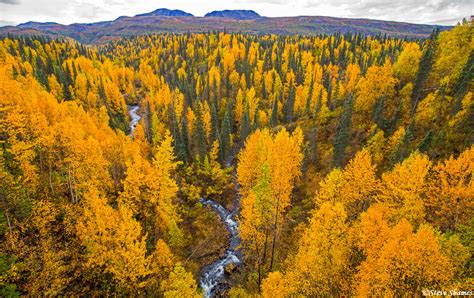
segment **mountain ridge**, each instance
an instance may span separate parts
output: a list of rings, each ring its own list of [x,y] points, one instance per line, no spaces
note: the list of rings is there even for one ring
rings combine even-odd
[[[186,12],[182,10],[176,9],[173,10],[165,8],[160,8],[148,13],[138,14],[134,16],[136,17],[149,16],[171,17],[194,17],[194,15],[190,13]]]
[[[223,10],[217,11],[218,10],[207,13],[204,17],[211,17],[228,18],[242,20],[255,19],[262,18],[262,16],[254,11],[252,10]]]
[[[69,37],[85,44],[101,44],[122,37],[158,33],[184,33],[188,32],[199,33],[213,31],[221,31],[252,34],[311,35],[341,33],[359,33],[365,35],[385,34],[389,36],[413,38],[425,38],[430,35],[435,27],[445,31],[452,26],[439,26],[390,21],[376,20],[360,18],[342,18],[323,16],[267,17],[263,17],[254,11],[248,10],[227,10],[210,12],[204,17],[197,17],[181,10],[172,10],[161,8],[151,12],[132,16],[122,16],[112,21],[105,21],[90,23],[77,23],[66,25],[50,22],[28,22],[13,26],[0,27],[0,35],[43,35],[51,37]]]

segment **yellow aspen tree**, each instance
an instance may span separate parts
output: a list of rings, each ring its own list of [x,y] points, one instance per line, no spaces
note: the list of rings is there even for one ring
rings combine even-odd
[[[182,232],[177,225],[181,220],[176,207],[173,201],[178,190],[178,186],[172,175],[176,169],[178,163],[176,159],[172,145],[173,140],[169,133],[168,133],[160,145],[154,150],[153,169],[151,176],[146,180],[151,189],[151,202],[155,204],[156,226],[166,232],[171,245],[178,248],[182,245],[183,237]]]
[[[60,295],[67,286],[70,279],[68,276],[69,270],[66,259],[67,253],[61,245],[55,241],[55,234],[58,224],[57,219],[59,215],[59,211],[52,203],[45,201],[38,201],[34,203],[31,218],[31,227],[37,231],[37,242],[34,246],[28,247],[26,252],[28,255],[25,262],[27,273],[27,283],[26,288],[28,292],[34,295]]]
[[[346,208],[349,218],[357,217],[362,211],[366,210],[371,203],[378,190],[379,182],[375,175],[376,171],[375,167],[372,163],[372,157],[368,150],[363,149],[356,154],[356,155],[346,166],[343,172],[344,180],[341,192],[341,199]]]
[[[48,84],[49,84],[52,95],[59,101],[57,102],[61,102],[64,100],[64,96],[63,91],[55,76],[51,75],[48,78]]]
[[[334,204],[327,202],[322,205],[312,216],[309,226],[300,240],[295,258],[291,261],[292,265],[284,276],[292,295],[300,296],[313,296],[324,295],[339,296],[348,293],[351,278],[350,259],[350,249],[348,227],[346,224],[346,214],[344,207],[341,203]]]
[[[355,102],[355,110],[359,112],[372,112],[373,107],[377,99],[383,96],[390,98],[394,95],[397,79],[394,78],[392,74],[392,67],[388,62],[383,66],[378,66],[374,65],[369,68],[365,77],[361,78],[357,86],[357,93],[358,95]]]
[[[319,184],[319,190],[317,194],[314,199],[315,205],[320,207],[324,203],[329,202],[335,204],[336,202],[341,203],[341,192],[343,187],[344,181],[344,175],[342,170],[338,168],[334,168]]]
[[[264,130],[258,130],[247,138],[244,150],[241,150],[239,154],[239,161],[237,169],[237,178],[241,187],[240,190],[243,196],[248,195],[253,187],[259,179],[261,174],[261,170],[266,158],[269,144],[272,141],[270,131],[266,129]]]
[[[159,287],[161,281],[165,280],[173,269],[177,261],[169,246],[168,246],[164,240],[159,239],[155,245],[155,249],[149,258],[150,263],[150,270],[154,275],[151,280],[149,284],[155,285]]]
[[[278,271],[274,271],[269,273],[268,277],[263,281],[262,288],[262,297],[267,298],[283,298],[291,296],[289,292],[289,281],[287,280],[285,275]]]
[[[388,141],[384,134],[383,130],[378,129],[375,124],[372,129],[372,136],[367,142],[364,148],[368,150],[372,157],[373,162],[376,167],[380,168],[385,157],[387,149],[387,143]]]
[[[266,263],[269,249],[272,226],[274,216],[273,211],[275,207],[272,198],[272,192],[270,182],[271,178],[268,164],[262,165],[262,176],[259,182],[255,185],[250,194],[242,198],[241,202],[242,210],[239,220],[240,224],[240,235],[245,244],[245,250],[248,251],[249,258],[252,258],[255,263],[258,276],[258,285],[261,284],[262,276],[262,272]]]
[[[341,203],[345,206],[348,216],[350,220],[357,218],[360,213],[368,208],[378,191],[379,182],[375,174],[375,167],[372,163],[370,154],[368,150],[362,148],[356,155],[346,166],[342,171],[336,168],[328,174],[324,180],[320,182],[320,188],[318,193],[315,198],[316,205],[320,205],[326,202]]]
[[[144,128],[142,123],[137,124],[137,125],[133,134],[133,138],[140,148],[140,150],[142,158],[148,158],[150,153],[150,149],[149,146],[145,133]]]
[[[284,128],[274,136],[267,130],[258,130],[248,138],[245,149],[239,155],[239,162],[237,170],[237,175],[243,197],[248,197],[242,207],[242,214],[246,217],[241,217],[240,221],[244,231],[251,231],[247,234],[243,233],[244,245],[251,245],[252,238],[261,241],[261,234],[255,234],[255,230],[263,229],[255,226],[251,221],[260,216],[262,211],[269,212],[271,216],[269,234],[264,236],[268,242],[270,253],[269,271],[273,267],[278,238],[285,213],[289,205],[295,179],[301,175],[300,168],[303,156],[301,149],[303,138],[302,132],[298,127],[291,136]],[[255,188],[260,182],[266,185],[260,195]],[[257,205],[267,201],[270,195],[270,203],[266,203],[262,206]],[[257,256],[257,267],[260,267],[260,257]],[[265,226],[270,223],[261,221]],[[250,226],[247,230],[246,225]],[[271,207],[270,211],[266,210]]]
[[[242,89],[238,89],[236,99],[234,111],[234,121],[238,124],[236,125],[240,125],[240,120],[241,122],[243,111],[244,113],[245,108],[244,103],[245,105],[244,98],[244,91],[243,93]]]
[[[260,99],[256,96],[256,92],[254,88],[253,87],[246,91],[245,103],[248,104],[249,114],[249,115],[253,116],[258,108]],[[253,126],[253,117],[251,117],[251,123]],[[245,110],[245,105],[244,108]]]
[[[396,165],[392,171],[383,173],[382,178],[382,186],[378,197],[379,201],[384,202],[393,208],[395,213],[394,215],[397,220],[404,218],[410,222],[413,226],[417,227],[424,221],[425,213],[425,209],[423,199],[427,186],[427,181],[431,163],[427,156],[416,152],[401,163]]]
[[[474,171],[474,145],[460,154],[458,158],[451,156],[447,160],[439,162],[437,165],[433,167],[433,172],[429,180],[426,200],[426,204],[430,221],[444,230],[455,230],[460,224],[467,224],[474,214],[474,181],[473,177]]]
[[[137,291],[145,286],[143,279],[150,273],[148,268],[149,264],[146,255],[146,243],[139,223],[133,219],[131,210],[122,205],[115,209],[108,205],[105,198],[101,197],[97,191],[92,189],[84,197],[84,204],[83,215],[78,219],[77,228],[77,234],[82,244],[85,248],[86,259],[84,263],[85,268],[99,273],[101,272],[111,274],[115,283],[121,288],[129,293],[137,293]]]
[[[197,298],[201,297],[196,282],[193,277],[191,273],[185,271],[181,264],[178,263],[170,273],[168,279],[164,280],[161,284],[161,291],[163,292],[163,296],[167,298],[175,298],[186,297]]]
[[[126,163],[127,166],[126,177],[123,181],[124,191],[120,193],[118,200],[120,204],[127,207],[134,215],[139,215],[139,218],[142,222],[144,232],[148,231],[147,224],[151,224],[152,231],[156,236],[159,233],[167,238],[173,246],[180,246],[182,243],[182,234],[178,226],[180,219],[173,201],[178,190],[176,182],[172,177],[172,172],[176,169],[177,163],[173,152],[172,143],[172,138],[168,133],[164,138],[162,142],[154,151],[154,158],[151,164],[146,160],[136,155],[133,160]]]
[[[408,294],[417,295],[425,288],[443,288],[453,276],[453,267],[448,257],[442,253],[440,244],[431,226],[422,225],[417,232],[413,231],[412,225],[404,219],[392,228],[388,228],[388,233],[384,220],[378,222],[371,222],[371,218],[362,217],[362,227],[369,227],[378,224],[385,226],[386,234],[373,235],[375,239],[382,238],[377,244],[362,244],[364,248],[370,245],[371,250],[363,250],[367,257],[358,268],[358,272],[356,276],[357,289],[357,295],[362,297],[371,296],[395,296]],[[367,232],[366,228],[362,228],[358,234],[363,235]]]
[[[358,64],[349,64],[347,67],[346,73],[344,78],[345,90],[345,94],[340,94],[343,96],[348,95],[346,94],[354,93],[361,75],[360,72],[360,68]]]

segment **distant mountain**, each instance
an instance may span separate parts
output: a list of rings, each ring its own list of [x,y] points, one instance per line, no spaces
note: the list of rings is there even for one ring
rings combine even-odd
[[[159,8],[161,9],[158,9],[149,13],[147,13],[136,15],[136,17],[150,16],[165,17],[193,17],[193,15],[189,13],[185,12],[181,10],[172,10],[164,8]]]
[[[206,17],[195,17],[188,13],[178,10],[159,9],[152,12],[138,15],[133,17],[120,17],[113,21],[107,21],[92,23],[64,25],[50,22],[45,23],[29,22],[15,26],[0,27],[0,35],[44,35],[52,37],[69,37],[75,39],[84,44],[100,44],[115,39],[126,36],[157,33],[178,33],[191,32],[196,33],[214,31],[238,32],[252,34],[300,34],[307,35],[341,33],[351,32],[366,35],[384,34],[391,36],[414,38],[425,38],[432,32],[435,26],[398,22],[363,19],[354,19],[317,16],[277,17],[262,17],[254,11],[242,10],[231,10],[217,11],[206,14]],[[438,26],[442,31],[451,28],[447,26]]]
[[[18,27],[22,28],[26,28],[42,26],[44,27],[49,26],[55,26],[60,25],[60,24],[53,22],[46,22],[40,23],[42,22],[37,22],[29,21],[31,22],[22,23],[17,26]]]
[[[209,13],[206,14],[205,17],[214,17],[225,18],[241,20],[257,19],[262,17],[259,14],[252,10],[224,10],[220,11],[213,11]]]

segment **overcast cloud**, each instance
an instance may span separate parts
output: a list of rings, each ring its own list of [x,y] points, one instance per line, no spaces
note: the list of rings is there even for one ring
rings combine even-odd
[[[147,0],[19,0],[0,0],[0,26],[16,24],[28,21],[37,21],[44,22],[49,21],[67,24],[78,22],[91,22],[111,20],[123,15],[131,16],[161,8],[180,9],[191,13],[197,16],[202,16],[209,11],[227,9],[252,9],[264,16],[273,16],[322,15],[327,16],[389,20],[417,23],[432,24],[454,25],[464,17],[468,18],[474,11],[474,0],[330,0],[210,0],[206,1],[172,0],[153,1]]]

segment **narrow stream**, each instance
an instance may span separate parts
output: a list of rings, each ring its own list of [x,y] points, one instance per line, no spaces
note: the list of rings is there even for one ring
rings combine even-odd
[[[240,241],[238,227],[238,222],[234,219],[237,208],[232,212],[213,200],[206,200],[202,198],[200,201],[203,205],[212,207],[225,225],[231,236],[230,242],[229,246],[225,252],[223,257],[213,263],[204,267],[200,279],[200,286],[204,292],[204,297],[211,297],[215,296],[217,292],[225,289],[225,268],[231,264],[240,264],[242,261],[242,255],[238,248]],[[133,139],[133,134],[137,125],[141,118],[142,117],[138,114],[140,106],[136,105],[130,105],[128,108],[128,112],[130,116],[130,135]]]
[[[138,112],[140,108],[138,105],[131,105],[126,107],[128,107],[128,112],[130,116],[130,120],[131,119],[129,127],[130,127],[130,136],[133,137],[133,134],[137,125],[141,118],[141,117],[138,113]]]
[[[240,264],[242,261],[242,256],[239,250],[237,249],[240,242],[238,227],[238,223],[234,218],[234,212],[230,212],[220,204],[212,200],[208,200],[200,199],[201,203],[212,207],[219,216],[225,225],[231,236],[230,244],[223,257],[211,264],[203,268],[200,280],[200,286],[204,291],[204,297],[211,297],[215,295],[217,290],[221,290],[225,288],[223,284],[226,267],[231,264]]]

